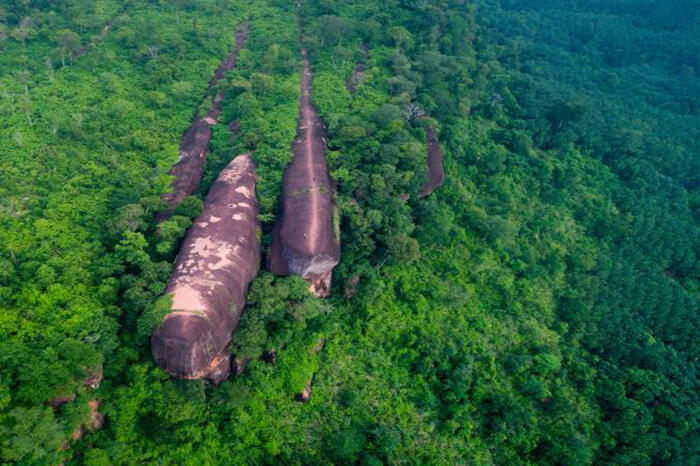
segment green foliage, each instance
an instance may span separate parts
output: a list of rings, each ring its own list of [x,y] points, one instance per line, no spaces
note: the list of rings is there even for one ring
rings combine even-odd
[[[232,351],[238,359],[255,358],[271,348],[282,348],[288,345],[289,341],[303,334],[305,329],[317,318],[330,310],[322,301],[308,294],[308,283],[297,277],[282,279],[276,279],[264,272],[252,285],[248,295],[248,306],[234,338]]]
[[[281,180],[296,130],[299,92],[299,44],[294,2],[246,0],[47,2],[0,2],[0,129],[0,268],[0,459],[16,464],[398,464],[697,464],[698,450],[698,156],[695,26],[688,2],[480,1],[301,1],[301,40],[312,58],[313,100],[328,127],[328,163],[336,183],[342,257],[334,272],[332,298],[312,298],[304,280],[261,272],[250,287],[247,306],[231,344],[234,360],[249,361],[243,373],[215,387],[201,381],[171,380],[150,357],[150,335],[172,306],[163,294],[177,248],[220,170],[237,154],[252,151],[256,160],[264,252],[279,205]],[[233,43],[232,32],[244,20],[250,24],[250,37],[222,88],[224,97],[199,193],[185,200],[171,219],[156,228],[152,219],[171,180],[166,174],[177,158],[177,144],[199,106],[211,99],[206,83]],[[446,184],[426,198],[417,198],[425,178],[425,127],[435,127],[445,155]],[[89,417],[88,399],[99,398],[107,421],[103,429],[72,442],[72,431]],[[83,385],[87,370],[103,364],[105,380],[97,391]],[[344,86],[359,61],[366,65],[353,95]],[[46,405],[50,397],[76,397],[56,410]],[[313,394],[306,404],[294,400],[310,382]],[[241,131],[232,135],[228,122],[237,120]]]
[[[3,442],[3,460],[10,462],[21,462],[37,464],[60,461],[65,458],[65,454],[61,450],[63,439],[63,433],[58,425],[50,408],[46,407],[22,408],[17,407],[10,412],[8,418],[9,423],[3,425],[3,437],[8,440]]]
[[[159,230],[158,234],[161,241],[156,245],[156,251],[162,255],[167,256],[177,247],[179,239],[183,238],[188,228],[193,224],[192,220],[188,216],[178,215],[174,215],[159,225]],[[200,205],[195,204],[194,209],[201,210],[201,200],[198,200]],[[186,206],[181,209],[178,206],[178,210],[192,210],[191,207]]]

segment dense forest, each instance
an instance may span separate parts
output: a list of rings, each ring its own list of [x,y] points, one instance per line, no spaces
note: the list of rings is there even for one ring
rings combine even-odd
[[[699,11],[694,1],[478,0],[64,0],[0,0],[0,461],[4,464],[530,464],[691,465],[700,463],[698,358],[700,221]],[[255,161],[263,258],[268,254],[297,123],[303,47],[313,68],[313,102],[327,129],[327,159],[339,214],[341,254],[328,299],[314,297],[301,277],[274,277],[262,262],[230,349],[238,373],[222,383],[174,379],[154,363],[149,339],[170,305],[163,295],[181,242],[218,174],[236,155],[251,152]],[[167,221],[157,224],[180,141],[198,110],[204,110],[223,95],[199,192],[184,199]],[[444,154],[444,184],[425,197],[427,132],[434,131]],[[250,32],[234,67],[211,89],[209,80],[236,43],[235,31],[246,23]]]

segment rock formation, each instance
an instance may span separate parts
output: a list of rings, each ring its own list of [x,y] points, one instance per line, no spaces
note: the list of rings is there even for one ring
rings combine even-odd
[[[334,219],[333,182],[329,176],[325,158],[326,144],[326,134],[324,126],[311,101],[311,72],[307,53],[302,49],[303,71],[301,85],[301,97],[299,105],[298,133],[292,147],[294,157],[284,172],[281,216],[273,229],[274,237],[268,260],[269,270],[278,275],[299,275],[310,281],[310,291],[317,296],[329,296],[332,270],[339,261],[340,252],[338,224]]]
[[[212,131],[210,127],[215,124],[221,110],[221,102],[224,96],[222,92],[218,92],[214,98],[211,106],[203,118],[197,113],[191,125],[183,136],[180,146],[178,161],[168,173],[174,177],[171,191],[161,196],[166,204],[166,210],[159,213],[156,218],[159,223],[168,219],[184,198],[195,193],[198,189],[206,163]],[[209,84],[209,89],[214,89],[221,78],[229,71],[235,68],[237,55],[244,45],[248,35],[249,29],[246,22],[237,29],[236,36],[236,44],[233,50],[221,64],[213,76]]]
[[[249,283],[258,271],[260,259],[258,208],[255,192],[256,175],[254,163],[250,155],[239,155],[220,174],[205,199],[202,212],[186,235],[177,259],[177,264],[166,289],[166,294],[172,297],[172,309],[152,336],[152,352],[157,363],[170,374],[181,378],[192,379],[206,378],[218,383],[229,376],[231,368],[231,355],[229,349],[233,331],[241,316]]]
[[[71,394],[58,395],[50,398],[46,403],[54,409],[58,409],[66,403],[75,401],[76,397],[76,393],[69,393]]]
[[[428,180],[422,187],[419,197],[425,197],[432,193],[435,189],[443,184],[444,180],[443,157],[442,151],[435,132],[431,126],[426,129],[427,143],[427,162]]]
[[[71,436],[71,441],[76,442],[82,439],[85,429],[89,432],[94,432],[102,428],[105,418],[104,414],[100,413],[98,410],[100,403],[98,399],[91,399],[88,403],[90,410],[90,416],[88,421],[84,424],[79,425],[73,432]],[[69,445],[64,443],[64,449],[68,449]]]
[[[83,386],[93,389],[98,389],[103,379],[103,367],[101,363],[93,367],[85,367],[84,369],[85,377],[83,381]],[[62,393],[52,397],[45,402],[56,410],[66,403],[75,401],[77,395],[75,391],[69,391],[68,389],[64,389]]]
[[[103,379],[103,368],[101,364],[93,368],[85,368],[86,377],[82,384],[93,389],[98,389]]]
[[[241,359],[236,358],[234,362],[235,364],[235,375],[242,375],[249,361],[249,357],[245,357]]]
[[[302,392],[295,395],[295,400],[306,403],[310,400],[312,393],[312,384],[316,374],[313,373],[305,386],[304,390]],[[322,351],[325,346],[326,342],[326,338],[321,338],[318,343],[314,347],[312,351],[315,355]]]
[[[310,400],[312,394],[312,390],[313,376],[312,377],[307,383],[304,389],[301,393],[298,393],[295,397],[296,400],[301,402],[306,403]]]
[[[365,62],[369,55],[367,46],[365,44],[362,48],[363,60],[356,64],[350,77],[346,82],[346,88],[350,94],[354,95],[357,90],[357,86],[365,70]]]
[[[359,285],[360,279],[359,275],[354,275],[346,282],[345,289],[345,295],[348,299],[354,297],[357,291],[357,286]]]

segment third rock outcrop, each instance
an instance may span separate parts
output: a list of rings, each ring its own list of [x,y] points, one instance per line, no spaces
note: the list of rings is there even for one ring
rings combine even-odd
[[[419,197],[423,197],[427,196],[444,183],[443,155],[442,150],[437,139],[437,135],[432,127],[428,127],[426,130],[427,144],[427,171],[428,179],[426,183],[421,187],[421,191]]]

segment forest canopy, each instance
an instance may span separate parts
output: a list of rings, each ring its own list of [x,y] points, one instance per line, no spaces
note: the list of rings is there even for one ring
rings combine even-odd
[[[0,1],[0,461],[9,464],[537,464],[692,465],[700,460],[698,380],[700,160],[697,6],[694,2],[545,0],[178,0]],[[327,128],[327,160],[336,188],[341,255],[328,299],[315,298],[300,277],[275,277],[263,267],[250,288],[246,308],[230,348],[240,373],[220,384],[171,378],[154,363],[149,337],[172,304],[163,295],[180,244],[218,173],[237,155],[251,151],[257,166],[263,256],[268,252],[297,124],[302,47],[308,51],[313,72],[313,102]],[[155,225],[182,137],[199,108],[207,108],[220,91],[223,98],[199,192],[185,199],[166,223]],[[444,154],[445,184],[425,198],[427,128],[434,129]],[[234,46],[236,28],[245,22],[251,31],[235,67],[211,90],[207,83]]]

